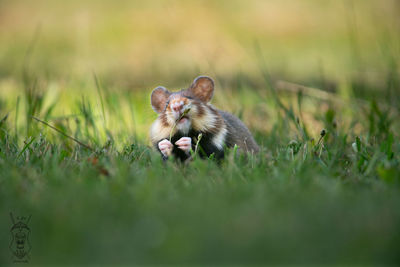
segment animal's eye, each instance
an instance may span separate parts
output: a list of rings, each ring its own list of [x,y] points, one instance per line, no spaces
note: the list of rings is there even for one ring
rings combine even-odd
[[[168,106],[170,102],[170,101],[169,99],[166,103],[165,108],[165,110]]]

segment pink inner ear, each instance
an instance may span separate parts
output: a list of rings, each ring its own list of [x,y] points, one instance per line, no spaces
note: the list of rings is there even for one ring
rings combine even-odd
[[[195,96],[195,97],[204,102],[208,102],[212,99],[214,88],[214,83],[212,79],[206,76],[201,76],[197,78],[196,78],[192,84],[188,91]]]
[[[170,92],[163,87],[159,87],[155,89],[154,89],[151,96],[151,104],[153,108],[157,113],[161,113],[164,111],[167,100],[170,94]]]

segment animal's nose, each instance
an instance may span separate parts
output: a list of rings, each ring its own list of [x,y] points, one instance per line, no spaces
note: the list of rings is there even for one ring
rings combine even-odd
[[[178,112],[182,109],[183,105],[183,102],[182,101],[179,101],[175,102],[171,104],[171,108],[176,112]]]

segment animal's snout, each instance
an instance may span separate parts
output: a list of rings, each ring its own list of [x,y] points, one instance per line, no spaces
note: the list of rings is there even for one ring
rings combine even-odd
[[[184,105],[184,102],[181,100],[177,100],[179,101],[175,101],[171,103],[171,109],[176,112],[179,113],[180,113]]]

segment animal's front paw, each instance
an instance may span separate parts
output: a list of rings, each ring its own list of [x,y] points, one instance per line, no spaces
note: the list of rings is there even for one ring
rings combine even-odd
[[[192,141],[190,137],[182,137],[174,144],[178,146],[178,148],[187,153],[189,153],[192,147]]]
[[[158,143],[158,147],[163,155],[166,157],[170,156],[171,153],[173,148],[173,145],[169,140],[165,139]]]

